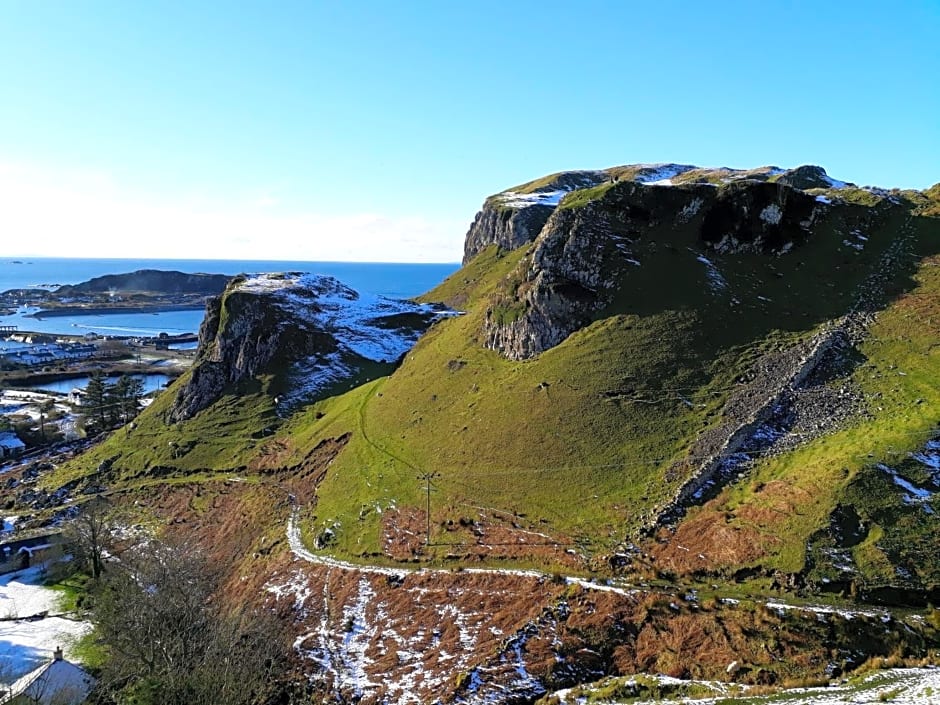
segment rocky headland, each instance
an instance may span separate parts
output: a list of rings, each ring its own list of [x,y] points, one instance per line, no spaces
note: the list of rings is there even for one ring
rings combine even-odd
[[[11,310],[24,306],[40,309],[31,315],[38,318],[84,314],[136,313],[194,309],[203,307],[208,297],[220,294],[231,277],[220,274],[193,274],[176,271],[152,270],[139,270],[134,272],[96,277],[76,285],[65,285],[49,289],[44,288],[8,290],[0,293],[0,308]]]

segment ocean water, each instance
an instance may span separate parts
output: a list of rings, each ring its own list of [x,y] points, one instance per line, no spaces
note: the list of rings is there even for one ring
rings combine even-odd
[[[162,332],[172,335],[176,335],[197,332],[204,316],[204,309],[146,313],[126,313],[62,316],[39,318],[29,315],[34,309],[22,309],[16,313],[6,316],[0,316],[0,326],[16,326],[19,331],[37,332],[55,335],[82,335],[93,332],[100,335],[153,337]]]
[[[19,288],[52,287],[65,284],[76,284],[98,276],[131,272],[141,269],[173,270],[189,273],[210,273],[234,275],[244,273],[299,271],[333,276],[354,289],[396,298],[410,298],[426,292],[459,268],[459,263],[427,264],[385,263],[321,262],[270,260],[196,260],[31,258],[19,259],[0,257],[0,292]]]
[[[163,260],[32,258],[0,258],[0,292],[12,289],[44,287],[53,288],[60,285],[79,283],[98,276],[131,272],[141,269],[175,270],[190,273],[216,273],[232,275],[243,273],[301,271],[333,276],[354,289],[394,298],[410,298],[430,290],[459,268],[459,263],[429,264],[323,262],[253,260]],[[16,326],[21,330],[58,334],[81,334],[93,332],[103,335],[156,335],[161,332],[172,334],[196,332],[203,318],[203,310],[133,314],[112,314],[54,317],[39,319],[27,316],[28,311],[22,311],[10,316],[0,316],[0,326]]]

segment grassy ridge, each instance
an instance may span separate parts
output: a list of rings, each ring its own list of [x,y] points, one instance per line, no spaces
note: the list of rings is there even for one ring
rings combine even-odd
[[[557,539],[599,551],[613,547],[686,478],[666,473],[684,455],[700,431],[718,422],[720,408],[735,383],[761,353],[788,345],[849,308],[857,287],[881,261],[882,253],[908,218],[901,208],[875,215],[859,207],[836,211],[804,248],[782,258],[709,255],[727,281],[725,287],[714,289],[704,264],[696,258],[694,228],[667,227],[655,233],[634,254],[643,264],[627,270],[618,297],[597,321],[531,362],[511,362],[479,345],[484,305],[524,254],[486,252],[427,298],[462,302],[466,315],[439,325],[421,340],[393,376],[316,407],[324,416],[312,425],[306,417],[295,420],[289,432],[301,448],[316,439],[351,431],[354,437],[321,487],[313,532],[328,525],[337,529],[339,551],[355,556],[380,553],[380,511],[390,506],[423,510],[422,473],[439,472],[432,507],[432,527],[473,515],[475,507],[489,507],[511,513]],[[835,503],[829,454],[806,448],[779,461],[798,468],[825,466],[803,490],[819,498],[819,507],[808,512],[804,531],[816,529]],[[779,553],[779,563],[793,566],[803,562],[796,531]],[[907,271],[900,271],[885,297],[915,286]],[[861,251],[843,242],[859,226],[868,236]],[[852,438],[825,443],[856,447]],[[864,439],[869,429],[846,431]]]
[[[661,223],[630,247],[639,267],[625,263],[612,245],[604,261],[617,264],[620,289],[594,322],[533,360],[515,363],[481,346],[485,308],[515,278],[528,248],[506,253],[491,247],[425,297],[466,311],[462,316],[439,323],[425,335],[396,371],[315,403],[280,425],[270,398],[278,383],[267,378],[229,395],[189,421],[167,428],[162,421],[171,393],[158,400],[129,435],[120,431],[98,448],[60,469],[55,483],[93,473],[101,461],[112,458],[125,481],[155,473],[154,468],[193,473],[246,468],[267,443],[282,442],[284,466],[297,463],[322,440],[352,434],[348,444],[330,466],[304,527],[310,540],[329,526],[336,538],[329,551],[345,556],[374,558],[383,552],[383,522],[390,508],[423,516],[426,498],[421,474],[436,473],[431,506],[432,536],[439,536],[445,523],[475,518],[479,506],[510,514],[518,524],[592,553],[612,550],[687,478],[675,469],[703,431],[722,423],[721,407],[762,354],[790,346],[849,309],[861,283],[881,264],[884,251],[909,220],[906,209],[883,203],[881,207],[845,206],[830,211],[805,245],[782,257],[704,253],[697,237],[699,219],[683,225]],[[881,305],[894,301],[873,330],[854,380],[872,397],[880,394],[882,410],[854,425],[759,466],[748,480],[730,487],[714,503],[691,513],[746,528],[762,546],[761,564],[795,572],[803,566],[806,541],[823,526],[858,474],[874,462],[867,454],[912,447],[910,440],[936,422],[940,398],[929,382],[939,373],[933,342],[939,332],[921,322],[932,315],[938,292],[937,267],[913,265],[940,248],[934,224],[917,220],[916,257],[905,262],[882,295]],[[891,529],[876,525],[856,551],[859,564],[885,567],[878,537]],[[581,192],[587,200],[604,199],[608,187]],[[584,201],[569,195],[565,204],[576,208]],[[893,364],[907,371],[904,377],[889,374]]]

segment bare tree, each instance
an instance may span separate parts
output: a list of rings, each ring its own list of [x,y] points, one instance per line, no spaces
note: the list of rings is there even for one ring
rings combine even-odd
[[[81,506],[78,514],[66,529],[66,539],[71,544],[74,557],[79,568],[87,569],[94,580],[98,581],[104,570],[104,555],[109,544],[114,526],[113,510],[108,500],[97,495]]]
[[[218,705],[266,705],[281,691],[291,649],[284,629],[273,615],[244,607],[236,613],[226,611],[218,599],[219,573],[191,546],[151,543],[140,550],[124,552],[121,562],[108,571],[96,594],[94,611],[98,638],[110,654],[99,681],[100,690],[118,702],[132,701],[144,705]]]

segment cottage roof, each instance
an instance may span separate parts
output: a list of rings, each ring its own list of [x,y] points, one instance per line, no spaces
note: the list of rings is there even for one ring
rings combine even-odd
[[[25,448],[25,443],[18,438],[15,433],[8,431],[2,431],[0,434],[0,448],[15,450],[17,449],[21,450]]]
[[[44,705],[77,705],[85,701],[94,683],[94,679],[79,666],[61,658],[55,658],[19,679],[10,688],[10,699],[20,697],[16,700]],[[9,702],[9,700],[0,700],[0,702]]]

